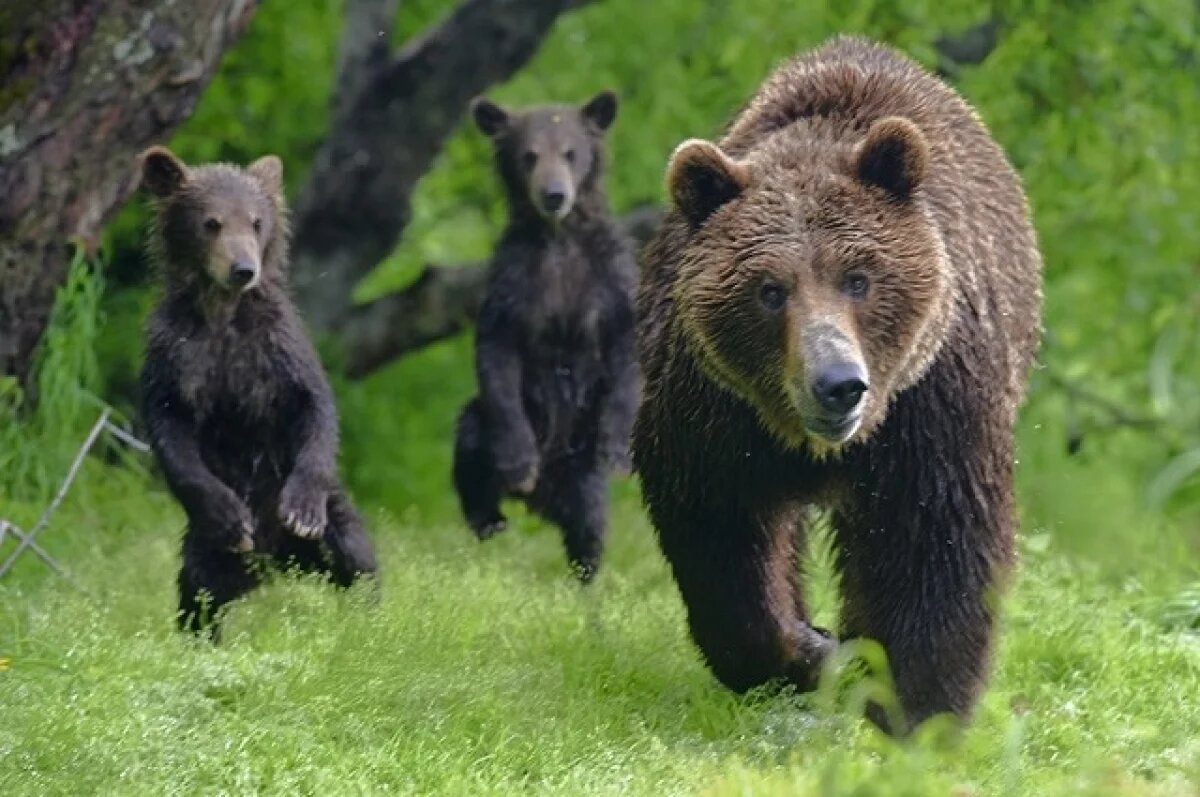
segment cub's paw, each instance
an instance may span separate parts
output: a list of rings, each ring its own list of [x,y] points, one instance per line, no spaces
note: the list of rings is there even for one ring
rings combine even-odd
[[[599,557],[587,557],[575,560],[569,562],[569,567],[573,575],[585,586],[592,583],[599,569],[600,563]]]
[[[530,495],[536,487],[539,475],[540,465],[536,455],[524,457],[511,463],[501,462],[497,467],[505,492],[518,495]]]
[[[470,527],[478,540],[484,541],[493,537],[505,531],[507,527],[507,519],[501,514],[494,515],[496,516],[481,520],[470,520]]]
[[[316,487],[306,480],[293,478],[288,480],[281,494],[278,509],[279,520],[289,532],[303,539],[316,539],[322,536],[327,524],[327,506],[328,492]]]
[[[253,533],[254,529],[252,515],[247,505],[230,490],[210,497],[203,511],[201,522],[204,528],[208,529],[218,547],[233,552],[243,553],[252,551],[254,547]]]

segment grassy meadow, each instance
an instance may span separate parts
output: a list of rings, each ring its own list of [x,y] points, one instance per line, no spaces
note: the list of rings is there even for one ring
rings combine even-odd
[[[779,59],[837,32],[862,32],[894,43],[945,74],[975,104],[1024,177],[1046,257],[1046,341],[1020,427],[1021,565],[1005,602],[994,675],[972,726],[960,735],[935,722],[904,742],[887,738],[859,717],[866,693],[887,688],[874,650],[851,650],[819,693],[731,695],[714,681],[689,641],[681,602],[642,508],[635,478],[614,482],[609,555],[595,585],[583,590],[568,576],[557,533],[513,506],[509,532],[481,546],[461,523],[449,479],[453,417],[474,389],[468,336],[436,344],[357,383],[333,375],[343,422],[342,470],[381,551],[380,598],[283,575],[230,609],[224,643],[214,647],[173,632],[174,586],[183,516],[146,458],[104,438],[39,541],[71,574],[64,581],[28,552],[0,582],[0,795],[492,794],[973,796],[1096,795],[1200,797],[1200,207],[1199,7],[1189,0],[828,2],[817,0],[604,0],[565,15],[532,63],[492,95],[504,103],[583,99],[606,85],[621,91],[622,111],[611,135],[610,195],[617,211],[662,198],[662,168],[673,145],[691,135],[712,136]],[[31,528],[103,404],[130,422],[142,321],[152,297],[138,252],[146,208],[135,201],[110,228],[101,266],[80,258],[61,294],[39,363],[34,403],[11,381],[0,377],[0,516]],[[264,3],[190,120],[169,143],[186,161],[249,160],[270,150],[285,157],[289,189],[296,191],[322,135],[344,0]],[[469,262],[487,255],[503,214],[485,140],[465,124],[418,190],[403,245],[359,286],[364,299],[406,284],[424,262]],[[941,63],[936,42],[993,16],[1002,21],[997,46],[979,66]],[[838,605],[828,540],[817,538],[807,568],[818,623],[835,627]],[[395,38],[413,36],[453,5],[447,0],[405,0]]]
[[[960,737],[935,724],[905,743],[888,739],[858,717],[865,689],[877,678],[849,679],[816,695],[764,694],[738,698],[716,685],[689,643],[681,604],[631,481],[616,482],[610,556],[596,585],[583,591],[567,575],[555,531],[514,509],[514,527],[485,545],[476,543],[458,519],[448,490],[448,433],[456,404],[470,388],[465,345],[454,343],[429,350],[393,369],[396,401],[420,408],[406,415],[415,442],[394,453],[394,487],[374,487],[394,499],[365,505],[384,563],[383,595],[339,594],[309,579],[281,576],[230,611],[225,642],[216,648],[172,632],[173,583],[182,513],[137,467],[90,462],[43,540],[87,593],[74,589],[29,555],[0,588],[0,794],[432,794],[1200,795],[1200,659],[1195,530],[1131,508],[1137,496],[1104,462],[1079,463],[1063,454],[1061,431],[1031,413],[1022,432],[1024,526],[1021,571],[1006,606],[995,677],[971,729]],[[809,570],[819,620],[831,623],[837,614],[826,541],[818,540]],[[436,367],[454,376],[433,396],[425,375]],[[16,505],[16,520],[28,524],[39,506]],[[343,392],[347,412],[358,398],[355,386]]]

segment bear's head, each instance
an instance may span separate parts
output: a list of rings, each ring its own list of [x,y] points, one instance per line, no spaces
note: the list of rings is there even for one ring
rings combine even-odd
[[[282,161],[274,155],[263,156],[244,169],[223,164],[189,167],[165,147],[151,147],[140,156],[141,183],[156,199],[157,219],[153,246],[168,271],[168,278],[189,286],[200,282],[232,295],[253,289],[281,267],[286,242],[286,209],[283,198]]]
[[[785,445],[822,455],[869,435],[884,417],[892,396],[920,378],[934,357],[950,317],[947,261],[942,239],[928,211],[922,189],[931,154],[923,133],[908,119],[889,117],[848,133],[815,121],[803,133],[785,127],[739,159],[706,140],[687,140],[676,149],[667,172],[668,189],[684,229],[674,296],[687,339],[708,376],[752,404],[766,428]]]
[[[580,107],[564,106],[542,106],[520,111],[510,111],[485,98],[477,98],[472,105],[472,114],[478,128],[493,141],[499,170],[514,208],[530,208],[547,221],[559,222],[568,216],[579,198],[593,187],[601,169],[603,134],[615,120],[617,109],[616,94],[604,90]]]

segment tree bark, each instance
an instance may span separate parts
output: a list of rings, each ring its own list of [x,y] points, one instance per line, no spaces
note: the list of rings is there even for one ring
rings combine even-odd
[[[335,331],[353,315],[352,294],[356,283],[393,250],[410,218],[410,195],[464,115],[471,98],[509,77],[530,59],[561,13],[580,4],[577,0],[463,0],[447,18],[388,57],[355,56],[390,4],[387,0],[352,0],[347,12],[352,15],[343,35],[338,85],[353,96],[334,100],[332,125],[295,204],[292,266],[295,295],[311,327],[319,333]]]
[[[142,148],[165,137],[192,112],[224,52],[246,28],[259,0],[192,0],[167,4],[142,0],[6,0],[0,10],[0,372],[26,379],[32,356],[69,263],[72,240],[93,247],[103,225],[137,185],[133,159]]]

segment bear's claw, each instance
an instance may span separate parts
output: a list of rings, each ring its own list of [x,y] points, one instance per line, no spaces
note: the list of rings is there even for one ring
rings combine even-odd
[[[323,524],[301,522],[297,513],[293,512],[288,514],[284,521],[284,525],[295,535],[303,539],[313,539],[319,537],[323,531]]]
[[[477,524],[472,524],[472,529],[479,540],[483,541],[495,536],[507,529],[507,520],[502,517],[494,519]]]
[[[235,542],[231,548],[232,551],[238,553],[249,553],[254,551],[254,542],[252,534],[249,530],[245,530],[242,536]]]

